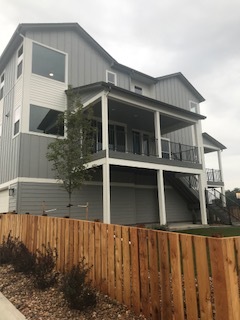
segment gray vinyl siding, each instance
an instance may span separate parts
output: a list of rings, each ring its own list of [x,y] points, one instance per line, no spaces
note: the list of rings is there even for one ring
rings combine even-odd
[[[170,186],[167,186],[165,189],[166,212],[167,214],[167,223],[174,222],[183,222],[188,221],[188,222],[192,221],[192,215],[188,208],[187,202]]]
[[[156,99],[173,105],[177,106],[186,110],[190,109],[189,105],[189,101],[199,102],[194,94],[176,77],[171,77],[173,78],[164,79],[160,80],[156,85]]]
[[[18,191],[18,185],[16,182],[15,184],[11,184],[10,188],[13,188],[14,190],[14,194],[13,196],[9,196],[9,210],[10,212],[17,211],[17,207]]]
[[[104,57],[83,38],[73,31],[69,31],[59,30],[60,31],[38,32],[39,31],[25,33],[27,37],[35,41],[64,52],[68,54],[68,83],[74,87],[80,86],[100,81],[106,81],[106,70],[111,71],[111,61],[107,61],[105,57]],[[112,70],[112,72],[117,73],[117,85],[129,90],[129,77],[123,73]]]
[[[136,208],[135,189],[132,187],[117,187],[113,186],[115,187],[111,187],[111,223],[116,224],[125,224],[123,225],[131,224],[135,224],[136,222]]]
[[[14,108],[18,106],[21,96],[19,82],[15,86],[16,76],[16,54],[14,54],[7,65],[4,73],[5,77],[4,86],[3,111],[2,124],[2,135],[0,141],[0,155],[1,159],[0,164],[0,184],[16,178],[18,177],[19,157],[20,140],[19,135],[13,138],[13,130],[14,112]]]
[[[139,188],[137,189],[136,190],[136,212],[137,210],[136,218],[136,222],[139,223],[155,223],[159,222],[159,215],[158,210],[159,212],[158,205],[158,197],[156,188],[154,189],[149,189]]]
[[[171,142],[179,143],[191,146],[193,145],[193,138],[192,134],[193,132],[191,127],[190,127],[182,129],[178,130],[177,130],[168,134],[163,135],[163,138],[169,138]]]
[[[48,144],[55,139],[47,136],[41,136],[30,134],[21,134],[21,147],[20,166],[19,177],[43,178],[53,178],[54,174],[51,168],[51,163],[47,160],[46,156]]]
[[[111,223],[116,224],[121,224],[128,225],[142,223],[151,223],[159,221],[158,208],[157,195],[157,191],[153,188],[154,189],[146,188],[142,188],[127,186],[111,186]]]
[[[66,207],[68,203],[68,195],[66,191],[58,184],[44,183],[28,183],[19,183],[18,189],[19,194],[18,213],[24,213],[28,212],[32,214],[41,215],[43,212],[43,200],[45,203],[45,210],[56,209],[58,210],[48,214],[53,216],[62,217],[68,215],[68,208]],[[76,206],[81,205],[85,205],[88,201],[89,205],[89,220],[100,219],[102,222],[102,186],[95,185],[88,185],[82,187],[80,191],[75,191],[72,196],[72,202],[73,206],[71,209],[71,218],[85,219],[86,215],[85,208],[80,208]]]

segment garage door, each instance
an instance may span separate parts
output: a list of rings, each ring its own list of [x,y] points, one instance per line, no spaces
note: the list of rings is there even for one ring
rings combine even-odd
[[[7,212],[9,211],[9,192],[7,188],[6,190],[0,191],[0,213]]]

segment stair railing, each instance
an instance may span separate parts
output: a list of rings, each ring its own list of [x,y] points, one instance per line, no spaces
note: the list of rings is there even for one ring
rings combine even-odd
[[[229,220],[229,223],[232,224],[232,218],[236,219],[236,220],[240,221],[240,218],[232,213],[227,205],[229,202],[240,208],[239,204],[236,202],[235,202],[217,190],[215,189],[210,190],[206,190],[206,198],[207,206],[214,204],[218,207],[222,209],[227,215]]]

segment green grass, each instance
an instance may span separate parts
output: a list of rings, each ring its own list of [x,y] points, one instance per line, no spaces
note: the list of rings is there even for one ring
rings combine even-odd
[[[228,227],[210,227],[194,229],[182,230],[176,232],[181,233],[183,233],[199,235],[206,236],[214,236],[218,235],[223,237],[227,237],[240,236],[240,227],[226,226]]]

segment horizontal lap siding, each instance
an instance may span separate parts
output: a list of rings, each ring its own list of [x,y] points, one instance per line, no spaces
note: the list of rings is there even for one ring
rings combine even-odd
[[[157,192],[155,189],[151,189],[130,187],[117,187],[113,186],[111,189],[111,223],[123,224],[127,225],[128,224],[146,223],[157,222],[159,219],[158,211]]]
[[[136,213],[135,196],[135,192],[134,188],[128,187],[111,187],[111,223],[124,224],[132,224],[136,223]]]
[[[137,223],[148,223],[157,222],[159,221],[158,206],[158,201],[157,190],[155,189],[144,189],[140,188],[142,189],[136,189],[136,205],[137,215],[136,217]]]
[[[54,209],[58,209],[50,214],[61,217],[67,215],[68,215],[68,208],[66,207],[69,202],[67,192],[63,188],[56,184],[36,183],[19,183],[19,207],[21,210],[19,213],[29,212],[33,214],[42,214],[43,210],[43,201],[45,201],[45,210]],[[86,216],[85,208],[80,208],[76,205],[86,205],[87,201],[89,204],[89,219],[91,220],[98,219],[102,220],[102,190],[101,186],[83,186],[80,191],[74,191],[72,198],[72,204],[75,206],[71,208],[71,218],[80,218],[84,220]]]
[[[171,222],[192,221],[192,217],[191,213],[188,208],[187,202],[171,187],[169,185],[165,190],[166,206],[167,218],[167,222]]]

